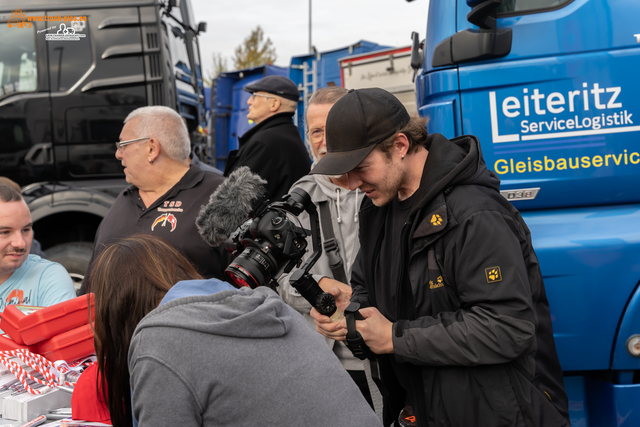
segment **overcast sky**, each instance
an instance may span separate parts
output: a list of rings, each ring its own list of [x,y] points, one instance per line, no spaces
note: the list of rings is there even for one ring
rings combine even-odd
[[[289,66],[291,57],[308,53],[309,15],[309,0],[234,0],[227,2],[204,0],[192,0],[196,21],[206,21],[208,26],[207,32],[201,35],[200,44],[204,76],[212,67],[212,53],[219,52],[228,59],[229,67],[233,68],[231,59],[235,49],[258,24],[262,27],[266,36],[271,39],[276,50],[277,58],[276,65]],[[321,52],[347,46],[363,40],[396,47],[409,45],[412,31],[418,31],[422,40],[425,36],[427,12],[429,0],[415,0],[409,3],[405,0],[312,0],[312,44]]]

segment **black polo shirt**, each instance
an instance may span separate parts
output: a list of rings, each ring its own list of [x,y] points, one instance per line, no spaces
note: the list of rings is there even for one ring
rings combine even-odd
[[[207,203],[210,196],[223,181],[223,177],[215,173],[201,170],[198,166],[192,166],[175,186],[147,208],[141,199],[137,187],[129,186],[120,193],[107,215],[101,222],[96,235],[92,261],[110,244],[120,239],[139,233],[163,237],[184,255],[205,278],[215,277],[224,280],[224,270],[228,264],[229,257],[221,248],[209,246],[199,235],[195,225],[201,206]]]

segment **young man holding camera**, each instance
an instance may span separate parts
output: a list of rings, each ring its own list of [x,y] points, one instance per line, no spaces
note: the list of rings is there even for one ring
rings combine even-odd
[[[499,194],[499,178],[487,169],[476,137],[465,136],[449,140],[438,134],[427,135],[424,118],[410,117],[398,99],[380,88],[352,90],[335,104],[327,116],[327,153],[310,173],[334,175],[347,173],[349,188],[362,190],[368,196],[360,211],[359,235],[361,248],[351,273],[352,301],[360,303],[363,320],[356,322],[356,328],[381,364],[384,382],[394,400],[389,415],[398,414],[405,402],[413,406],[418,426],[569,426],[567,400],[553,337],[548,302],[528,228],[515,208]],[[347,332],[345,320],[336,323],[312,309],[317,329],[327,337],[344,341]],[[332,290],[343,310],[349,302],[342,292]]]

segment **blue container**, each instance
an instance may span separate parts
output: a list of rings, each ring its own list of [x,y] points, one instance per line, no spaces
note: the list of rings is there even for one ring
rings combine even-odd
[[[302,97],[298,107],[296,122],[301,135],[304,141],[304,110],[306,103],[304,99],[305,93],[309,97],[315,90],[329,86],[342,86],[340,65],[338,60],[346,56],[360,54],[389,48],[391,46],[381,45],[368,41],[362,40],[351,45],[340,48],[317,53],[306,54],[292,57],[289,77],[298,85]],[[305,76],[305,69],[310,73]]]

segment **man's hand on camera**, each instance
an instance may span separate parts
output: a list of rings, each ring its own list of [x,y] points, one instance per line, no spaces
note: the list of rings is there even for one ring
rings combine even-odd
[[[359,309],[360,314],[364,317],[364,320],[356,321],[356,329],[362,336],[366,344],[374,353],[379,354],[393,353],[394,350],[392,338],[393,324],[380,313],[376,307],[368,307]]]
[[[329,317],[322,315],[314,308],[312,308],[310,314],[315,322],[317,331],[325,337],[339,341],[344,341],[347,333],[346,325],[346,321],[344,318],[338,322],[332,322]],[[326,291],[335,297],[337,308],[343,311],[350,303],[348,295],[337,288],[333,288]]]
[[[346,284],[326,276],[319,280],[318,284],[324,292],[328,292],[334,288],[338,288],[342,293],[346,294],[347,298],[350,299],[352,292],[352,288]],[[341,309],[345,309],[346,307],[339,307]]]

